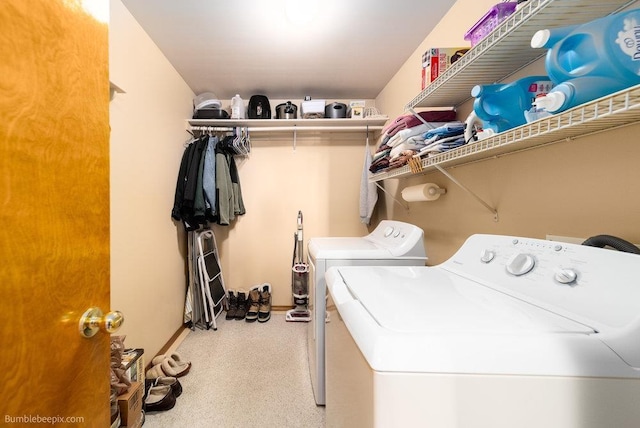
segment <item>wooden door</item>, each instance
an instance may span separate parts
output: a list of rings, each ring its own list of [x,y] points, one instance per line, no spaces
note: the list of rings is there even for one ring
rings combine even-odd
[[[56,420],[60,425],[109,427],[109,336],[101,332],[91,339],[82,338],[78,331],[79,317],[89,306],[96,306],[109,311],[109,136],[108,27],[84,11],[81,0],[3,0],[0,6],[0,294],[0,425],[24,425],[38,422],[49,427]]]

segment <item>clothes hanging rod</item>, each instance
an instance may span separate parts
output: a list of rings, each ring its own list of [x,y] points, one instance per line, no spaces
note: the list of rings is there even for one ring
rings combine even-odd
[[[358,131],[380,130],[384,127],[380,126],[361,125],[363,126],[293,126],[271,127],[247,127],[249,132],[288,132],[296,130],[301,131],[341,131],[343,132]],[[200,126],[191,126],[189,130],[198,131],[233,131],[235,127],[222,127]]]

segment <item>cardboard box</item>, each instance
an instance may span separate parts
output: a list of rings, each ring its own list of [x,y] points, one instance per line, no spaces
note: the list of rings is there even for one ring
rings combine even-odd
[[[121,426],[129,428],[138,428],[142,426],[142,411],[144,388],[144,383],[138,382],[132,382],[127,392],[118,396],[118,403],[120,411],[121,421]]]
[[[471,48],[467,47],[440,47],[438,48],[430,48],[423,54],[422,61],[422,85],[421,89],[424,89],[445,71]]]

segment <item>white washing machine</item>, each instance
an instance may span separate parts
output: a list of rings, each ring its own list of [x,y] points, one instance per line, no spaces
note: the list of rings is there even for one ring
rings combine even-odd
[[[308,246],[308,258],[310,268],[309,281],[309,308],[311,312],[311,320],[308,326],[308,348],[310,372],[315,400],[318,405],[325,405],[325,347],[326,292],[325,271],[334,266],[364,266],[389,265],[424,266],[426,261],[423,230],[414,225],[398,221],[384,220],[368,235],[363,237],[323,237],[310,239]]]
[[[613,250],[525,238],[474,234],[449,260],[435,267],[335,267],[327,272],[330,320],[326,328],[327,387],[326,392],[326,425],[333,427],[383,427],[398,426],[522,428],[558,427],[564,428],[640,427],[640,256]]]

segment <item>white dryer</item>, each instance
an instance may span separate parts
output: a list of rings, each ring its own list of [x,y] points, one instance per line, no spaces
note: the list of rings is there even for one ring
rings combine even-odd
[[[427,258],[425,250],[423,230],[414,225],[397,221],[383,220],[371,233],[363,237],[323,237],[310,239],[308,246],[308,258],[310,270],[309,289],[309,306],[311,313],[311,320],[308,325],[308,348],[310,372],[315,400],[318,405],[325,405],[325,321],[327,317],[326,308],[326,291],[325,272],[330,268],[336,266],[378,266],[387,265],[410,266],[424,266]]]
[[[335,267],[327,272],[330,320],[326,328],[326,361],[327,367],[326,426],[367,427],[410,426],[520,428],[558,427],[567,428],[640,427],[640,256],[613,250],[525,238],[474,234],[449,260],[435,267]]]

